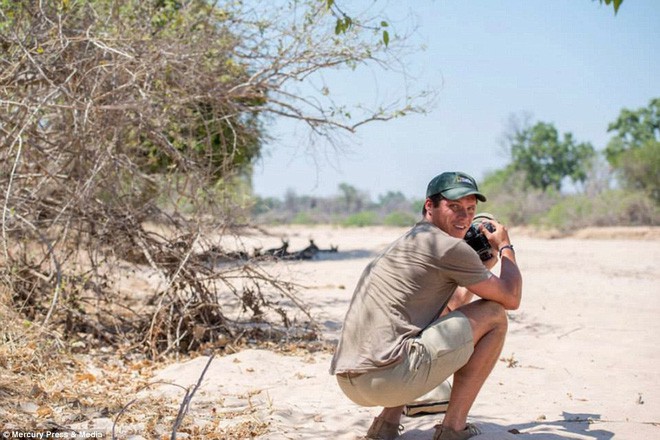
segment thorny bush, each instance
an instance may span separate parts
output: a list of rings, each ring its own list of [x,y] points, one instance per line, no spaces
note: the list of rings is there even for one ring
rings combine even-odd
[[[386,52],[380,36],[358,31],[358,25],[339,36],[330,31],[334,18],[323,1],[293,1],[283,8],[270,8],[270,17],[239,2],[104,0],[0,2],[0,191],[2,199],[0,260],[0,281],[12,295],[13,306],[31,320],[68,335],[112,345],[123,344],[152,356],[245,338],[317,337],[315,324],[295,295],[296,286],[268,274],[258,260],[217,247],[212,238],[232,235],[244,220],[251,169],[265,139],[264,121],[271,115],[299,120],[315,133],[332,141],[334,130],[351,132],[361,124],[419,110],[408,104],[391,110],[362,108],[359,120],[328,98],[325,103],[289,87],[323,69],[372,62],[384,66],[396,52],[396,41],[390,41]],[[118,274],[147,270],[160,280],[137,293],[118,289]],[[304,320],[291,319],[290,310],[303,311]]]

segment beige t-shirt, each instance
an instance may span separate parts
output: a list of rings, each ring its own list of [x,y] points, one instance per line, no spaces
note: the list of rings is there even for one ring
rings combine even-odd
[[[452,237],[431,223],[422,220],[392,244],[366,267],[358,283],[344,321],[341,337],[330,367],[331,374],[346,372],[363,372],[388,367],[400,362],[408,340],[417,335],[436,319],[447,303],[457,286],[468,286],[485,280],[492,275],[484,266],[475,251],[462,240]]]

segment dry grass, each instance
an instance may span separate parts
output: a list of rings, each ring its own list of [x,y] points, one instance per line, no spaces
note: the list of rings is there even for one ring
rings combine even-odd
[[[153,365],[146,361],[130,361],[123,357],[119,351],[105,350],[96,350],[83,355],[75,353],[76,348],[52,331],[46,331],[20,317],[7,306],[7,295],[3,295],[0,311],[0,331],[3,341],[0,347],[0,391],[3,402],[2,409],[2,429],[36,430],[41,429],[57,429],[96,418],[115,414],[125,405],[127,396],[131,396],[140,388],[148,385]]]
[[[246,340],[220,348],[210,344],[185,356],[167,357],[155,363],[127,347],[81,347],[78,341],[67,340],[54,332],[45,330],[18,315],[10,306],[10,294],[0,291],[0,332],[2,339],[0,346],[0,432],[8,430],[35,431],[96,430],[105,432],[106,438],[112,438],[113,424],[117,438],[124,438],[131,434],[138,434],[148,438],[171,438],[182,400],[164,397],[141,397],[140,391],[162,384],[153,380],[155,371],[174,361],[179,362],[198,355],[211,353],[232,354],[247,346]],[[268,432],[269,425],[256,417],[257,408],[248,407],[237,412],[223,409],[221,400],[217,406],[197,409],[195,419],[185,417],[176,431],[194,439],[238,439],[253,438]],[[322,342],[298,342],[277,344],[270,342],[258,343],[260,347],[298,356],[332,349]],[[182,399],[186,391],[180,393]]]

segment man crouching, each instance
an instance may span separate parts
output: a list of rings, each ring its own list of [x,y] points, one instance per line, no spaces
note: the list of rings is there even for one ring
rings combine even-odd
[[[468,413],[485,381],[499,358],[507,330],[506,310],[515,310],[521,304],[522,278],[516,263],[515,254],[505,227],[493,220],[494,233],[483,227],[481,231],[502,260],[499,278],[489,271],[497,263],[497,255],[483,263],[476,252],[463,239],[476,214],[478,201],[486,201],[473,178],[462,172],[445,172],[432,179],[427,188],[422,220],[392,244],[366,267],[357,285],[344,321],[341,337],[331,365],[331,374],[335,374],[341,390],[357,405],[384,407],[367,432],[366,439],[392,440],[399,435],[399,422],[404,406],[438,387],[453,374],[453,387],[444,419],[436,428],[434,440],[463,440],[480,433],[475,426],[467,423]],[[474,294],[481,299],[472,301]]]

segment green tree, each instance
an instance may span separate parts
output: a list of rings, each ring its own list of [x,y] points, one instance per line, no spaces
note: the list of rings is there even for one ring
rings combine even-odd
[[[480,189],[489,198],[479,209],[493,214],[505,224],[518,225],[528,225],[533,223],[549,209],[557,200],[559,196],[555,190],[551,189],[545,192],[540,189],[530,187],[525,182],[525,173],[518,171],[517,172],[511,164],[504,168],[487,173],[480,184]]]
[[[378,205],[382,208],[387,210],[391,210],[400,209],[409,206],[409,202],[405,196],[401,191],[389,191],[383,195],[379,195],[378,200]]]
[[[652,98],[647,107],[643,107],[636,110],[623,109],[616,120],[608,125],[608,132],[614,132],[615,134],[608,144],[605,150],[605,154],[608,161],[613,167],[616,167],[621,156],[628,151],[641,147],[649,141],[660,141],[660,98]]]
[[[608,132],[615,133],[605,149],[605,155],[609,163],[616,172],[622,185],[629,189],[643,191],[653,199],[656,203],[660,203],[660,98],[652,98],[648,106],[635,110],[623,109],[616,120],[608,125]]]
[[[510,138],[511,145],[509,145],[513,169],[524,173],[525,185],[545,191],[550,187],[560,192],[564,178],[569,178],[574,182],[582,183],[586,180],[591,158],[595,155],[592,145],[588,143],[576,143],[571,133],[564,133],[562,139],[553,124],[539,122],[533,126],[516,131]]]
[[[660,204],[660,142],[654,141],[648,141],[639,147],[624,153],[618,162],[619,166],[619,170],[624,180],[625,186],[634,190],[641,190],[653,199],[656,204]]]
[[[344,208],[346,212],[351,213],[360,211],[365,204],[366,199],[367,200],[366,196],[353,186],[344,182],[339,184],[339,189],[341,193],[344,204]]]

